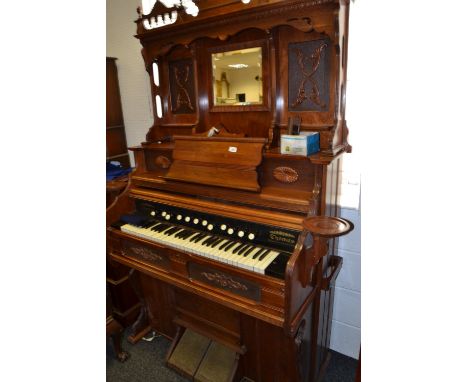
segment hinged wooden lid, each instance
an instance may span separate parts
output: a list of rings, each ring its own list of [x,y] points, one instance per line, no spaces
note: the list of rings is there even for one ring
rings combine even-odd
[[[175,144],[173,154],[174,160],[165,178],[173,180],[252,191],[259,191],[258,176],[256,169],[261,162],[263,148],[267,141],[263,138],[236,138],[214,137],[180,136],[174,136]]]

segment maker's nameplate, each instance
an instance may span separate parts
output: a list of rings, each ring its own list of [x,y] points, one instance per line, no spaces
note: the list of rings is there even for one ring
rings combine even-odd
[[[260,300],[260,286],[250,281],[208,267],[202,266],[196,263],[188,263],[189,276],[190,278],[229,292],[258,301]]]
[[[288,232],[280,230],[271,230],[270,232],[269,230],[269,234],[268,238],[270,242],[280,243],[284,243],[292,245],[295,245],[297,238],[296,236]]]

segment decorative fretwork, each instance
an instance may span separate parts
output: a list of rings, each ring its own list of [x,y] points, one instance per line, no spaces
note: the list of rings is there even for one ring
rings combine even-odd
[[[153,260],[151,261],[158,260],[163,261],[164,259],[163,257],[150,250],[143,247],[128,247],[128,250],[132,253],[130,254],[136,255],[146,260]]]
[[[234,280],[230,277],[226,275],[219,273],[215,272],[215,273],[202,272],[201,275],[203,276],[210,281],[211,281],[219,285],[224,288],[228,288],[238,290],[242,290],[247,291],[248,287],[245,285],[239,282]]]

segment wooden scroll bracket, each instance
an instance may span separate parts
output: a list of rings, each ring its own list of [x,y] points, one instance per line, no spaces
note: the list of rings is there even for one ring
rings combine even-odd
[[[301,281],[303,285],[311,283],[311,274],[310,270],[316,265],[317,265],[321,258],[327,255],[329,239],[331,239],[348,234],[350,232],[354,229],[353,223],[345,219],[335,217],[323,216],[315,216],[304,219],[303,223],[303,227],[313,235],[313,245],[311,249],[305,252],[306,256],[305,266],[302,271]],[[328,287],[331,282],[335,279],[338,273],[336,268],[341,267],[341,262],[335,262],[336,266],[329,277]]]
[[[342,267],[343,261],[342,257],[336,256],[334,255],[330,257],[329,266],[330,272],[327,272],[328,276],[322,280],[321,290],[328,291],[334,283]]]

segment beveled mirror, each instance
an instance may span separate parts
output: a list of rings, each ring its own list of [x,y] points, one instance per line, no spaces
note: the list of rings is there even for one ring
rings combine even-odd
[[[211,56],[212,72],[212,80],[211,101],[212,111],[265,110],[265,81],[264,83],[265,64],[264,49],[261,43],[257,42],[256,44],[250,43],[239,44],[210,52]]]

